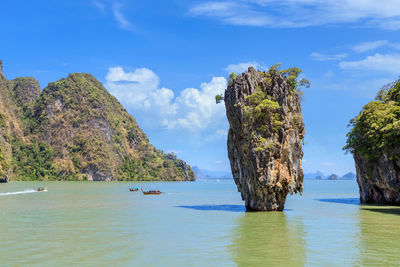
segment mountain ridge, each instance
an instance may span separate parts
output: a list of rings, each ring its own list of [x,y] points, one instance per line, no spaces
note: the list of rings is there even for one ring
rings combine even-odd
[[[41,92],[38,82],[33,78],[18,78],[10,81],[5,78],[2,69],[2,64],[0,60],[0,123],[1,129],[0,148],[0,176],[15,180],[97,180],[101,181],[122,180],[194,180],[195,176],[190,166],[172,154],[166,154],[150,144],[147,137],[135,120],[118,101],[115,97],[111,95],[95,77],[87,73],[73,73],[58,81],[49,83]]]

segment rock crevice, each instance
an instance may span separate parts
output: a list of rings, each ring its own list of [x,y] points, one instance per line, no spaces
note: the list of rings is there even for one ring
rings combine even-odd
[[[400,166],[399,162],[393,161],[390,160],[388,155],[384,154],[376,161],[370,161],[356,154],[354,156],[357,175],[357,182],[359,186],[360,194],[360,201],[364,203],[399,204],[400,202]]]
[[[251,67],[246,72],[235,77],[231,75],[224,97],[226,112],[230,126],[228,137],[228,155],[230,160],[233,177],[248,211],[283,211],[287,194],[302,192],[303,171],[301,165],[303,153],[302,147],[305,131],[301,111],[300,101],[295,86],[291,86],[291,80],[279,71],[271,68],[268,72],[260,72]]]

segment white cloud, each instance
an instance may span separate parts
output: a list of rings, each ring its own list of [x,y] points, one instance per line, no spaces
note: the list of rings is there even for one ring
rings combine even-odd
[[[326,72],[323,74],[324,79],[325,78],[330,78],[336,75],[335,74],[332,70],[330,70]]]
[[[282,0],[278,1],[264,0],[229,0],[221,1],[213,1],[203,2],[196,4],[190,8],[189,13],[196,16],[214,17],[225,23],[235,25],[258,26],[275,27],[273,28],[288,27],[292,28],[346,23],[363,25],[373,27],[378,27],[391,30],[396,30],[400,29],[400,6],[397,0],[387,0],[383,1],[373,0]]]
[[[190,129],[204,129],[211,124],[218,121],[225,116],[225,109],[223,104],[215,104],[215,95],[224,93],[227,82],[224,77],[213,77],[211,81],[207,83],[201,83],[200,90],[193,88],[188,88],[182,91],[175,101],[178,109],[178,115],[174,118],[170,119],[166,119],[162,122],[168,129],[172,129],[182,127]]]
[[[393,30],[391,31],[399,30],[400,28],[400,20],[398,17],[394,19],[380,20],[374,20],[370,24],[377,23],[379,27],[388,30]]]
[[[211,125],[215,127],[221,127],[221,123],[225,123],[225,109],[223,104],[216,105],[215,101],[215,95],[223,93],[226,87],[227,80],[223,77],[213,77],[210,82],[201,84],[200,89],[192,88],[183,89],[176,98],[172,90],[159,86],[159,78],[152,70],[145,68],[139,68],[131,72],[127,72],[121,67],[110,68],[105,78],[106,79],[105,86],[127,109],[140,111],[144,115],[158,120],[158,124],[163,126],[168,129],[180,129],[184,128],[194,131],[201,129],[205,129]]]
[[[363,72],[356,75],[350,75],[350,77],[345,77],[339,80],[335,79],[326,80],[326,78],[318,82],[320,84],[319,88],[323,88],[327,90],[342,91],[346,91],[350,92],[356,96],[363,99],[369,100],[374,98],[379,90],[382,86],[389,83],[393,81],[396,77],[395,75],[387,75],[387,73],[384,73],[378,77],[372,76],[370,72]],[[317,81],[313,82],[317,83]]]
[[[386,45],[390,43],[386,40],[379,40],[377,41],[365,42],[357,45],[353,47],[353,50],[358,53],[363,53],[369,51],[374,50],[378,48]]]
[[[191,8],[189,12],[194,15],[207,16],[212,17],[216,17],[221,19],[228,24],[239,25],[259,26],[263,26],[267,24],[272,23],[268,17],[258,12],[252,10],[248,8],[246,4],[240,3],[242,1],[215,1],[213,2],[204,2],[195,6]]]
[[[107,1],[101,0],[93,0],[92,5],[100,12],[104,15],[107,14],[107,15],[111,15],[121,29],[127,30],[130,31],[136,31],[135,27],[134,26],[125,16],[122,12],[122,11],[124,7],[118,0]]]
[[[211,133],[206,136],[205,136],[203,140],[207,142],[211,142],[216,140],[220,140],[224,138],[227,138],[228,134],[228,130],[223,129],[219,129]]]
[[[255,68],[256,69],[260,69],[263,67],[257,62],[254,61],[250,62],[245,62],[236,64],[232,64],[228,65],[225,69],[228,73],[233,73],[231,72],[237,73],[241,73],[245,71],[251,66]]]
[[[223,136],[227,136],[228,132],[228,131],[224,129],[220,129],[216,131],[216,134],[219,135]]]
[[[183,152],[180,150],[168,150],[167,153],[172,153],[176,155],[180,154],[181,153]]]
[[[97,9],[103,13],[105,12],[105,8],[106,8],[105,4],[99,1],[93,1],[92,3]]]
[[[318,61],[335,61],[343,59],[347,57],[347,54],[344,53],[340,54],[324,54],[316,52],[315,52],[310,55],[313,60]]]
[[[378,40],[376,41],[366,42],[358,44],[353,47],[353,50],[358,53],[363,53],[369,51],[371,51],[377,49],[381,47],[388,47],[394,49],[400,50],[400,43],[393,43],[386,40]]]
[[[136,69],[135,72],[125,72],[122,67],[112,67],[114,68],[110,68],[108,74],[107,72],[106,80],[109,81],[113,82],[120,81],[125,81],[141,83],[146,83],[146,85],[157,87],[159,82],[159,79],[157,75],[149,69],[143,68]]]
[[[152,110],[155,105],[161,112],[168,114],[176,114],[176,105],[170,102],[174,98],[174,94],[172,90],[165,88],[159,88],[159,77],[152,71],[146,68],[139,68],[132,72],[125,72],[122,67],[115,67],[110,68],[106,76],[106,81],[105,85],[112,94],[118,98],[123,105],[128,106],[133,106],[140,109],[147,110]]]
[[[386,72],[397,75],[400,74],[400,54],[381,54],[377,53],[376,55],[370,56],[358,61],[343,61],[338,64],[343,69],[371,70],[382,72]]]
[[[207,15],[216,16],[221,15],[225,12],[229,12],[237,6],[234,2],[209,2],[205,5],[201,4],[196,6],[191,9],[191,12],[196,13],[202,13]]]
[[[115,19],[118,23],[121,28],[127,30],[133,30],[133,26],[130,21],[127,20],[121,11],[122,7],[123,8],[122,4],[117,1],[113,1],[112,6],[112,12]]]

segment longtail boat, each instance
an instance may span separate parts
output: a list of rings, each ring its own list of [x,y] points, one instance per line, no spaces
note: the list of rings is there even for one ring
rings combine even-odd
[[[129,191],[134,192],[139,190],[139,188],[135,187],[133,187],[129,189]]]
[[[47,187],[40,187],[36,190],[39,192],[41,192],[47,190]]]
[[[141,191],[142,191],[144,195],[157,195],[162,194],[162,192],[158,190],[154,190],[144,191],[142,188]]]

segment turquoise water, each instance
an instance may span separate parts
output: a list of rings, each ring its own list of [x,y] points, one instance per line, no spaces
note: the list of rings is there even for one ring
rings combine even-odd
[[[355,181],[328,181],[308,180],[304,181],[304,194],[288,197],[284,212],[258,213],[245,213],[242,200],[232,180],[213,181],[149,183],[55,182],[40,183],[30,182],[17,182],[0,185],[0,264],[11,266],[31,265],[46,266],[72,265],[79,266],[242,266],[356,266],[397,265],[400,261],[400,207],[359,206],[358,191]],[[140,192],[129,192],[129,186],[137,186],[146,189],[159,189],[167,194],[157,196],[145,196]],[[49,186],[48,192],[34,192],[41,184]]]

